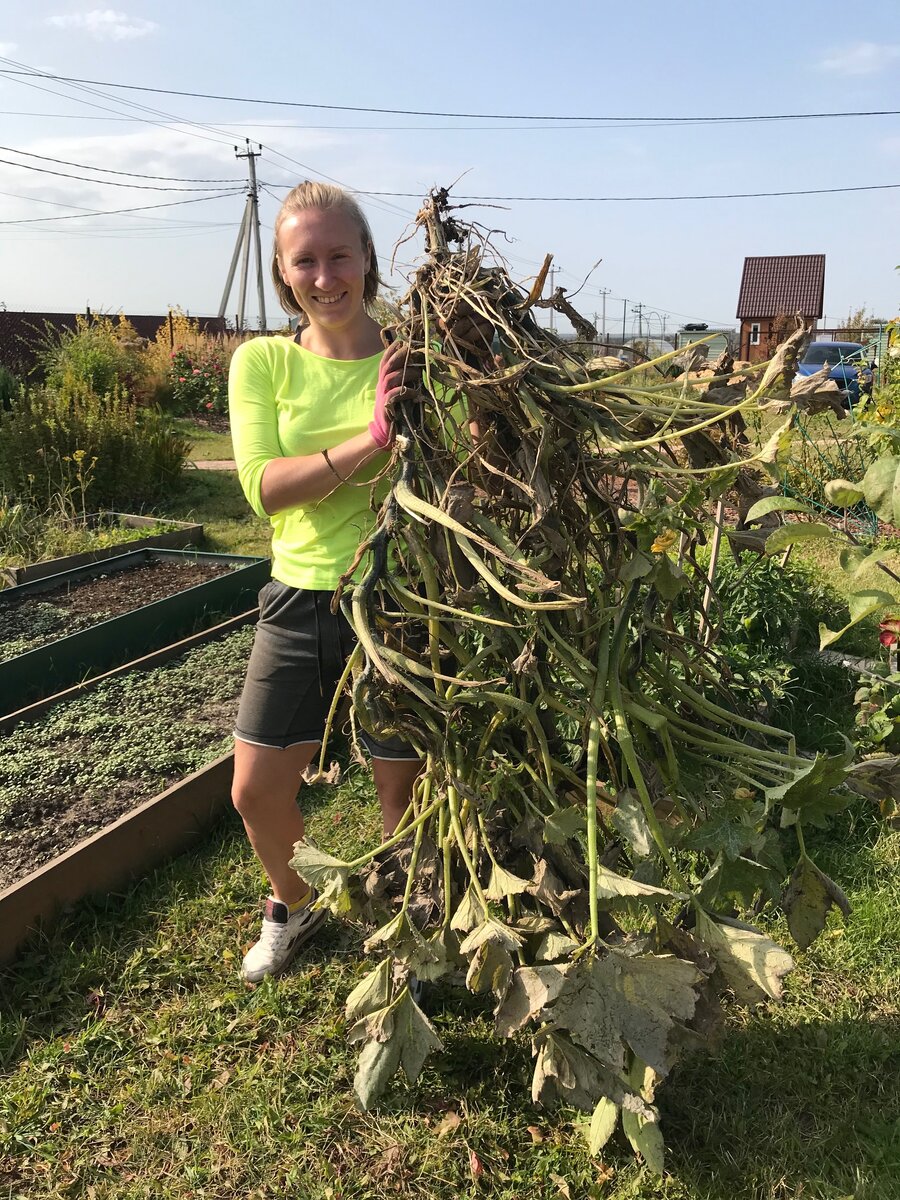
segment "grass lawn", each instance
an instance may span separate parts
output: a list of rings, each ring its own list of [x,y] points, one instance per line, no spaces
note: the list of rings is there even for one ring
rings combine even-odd
[[[226,1198],[360,1200],[397,1196],[450,1200],[459,1196],[697,1200],[842,1200],[897,1200],[900,1181],[900,833],[880,835],[862,808],[842,818],[835,835],[814,850],[820,862],[844,885],[857,912],[846,929],[835,923],[812,951],[800,955],[782,1007],[755,1015],[735,1009],[718,1052],[684,1060],[660,1090],[671,1174],[662,1184],[649,1177],[618,1134],[599,1162],[588,1158],[575,1112],[538,1110],[529,1100],[530,1053],[526,1041],[495,1042],[485,1005],[463,992],[440,989],[432,997],[432,1019],[445,1045],[413,1088],[396,1081],[374,1114],[356,1112],[349,1093],[356,1052],[345,1043],[340,1002],[364,971],[357,935],[331,923],[286,977],[251,990],[236,975],[242,948],[253,936],[262,880],[233,818],[226,821],[201,852],[176,860],[125,895],[81,905],[21,958],[0,984],[2,1011],[0,1110],[0,1180],[5,1198],[87,1196],[95,1200]],[[367,782],[354,770],[339,788],[309,791],[310,831],[323,847],[338,853],[357,852],[375,837],[378,810]],[[470,1171],[469,1150],[477,1154],[485,1170],[477,1187]]]
[[[234,455],[230,432],[218,432],[198,424],[189,418],[176,418],[173,423],[177,431],[188,437],[193,445],[190,454],[191,461],[211,461],[232,460]]]
[[[268,556],[270,552],[271,528],[268,521],[257,517],[252,511],[243,495],[235,472],[225,471],[190,470],[184,471],[177,490],[159,509],[173,519],[195,520],[204,523],[205,549],[226,553]]]

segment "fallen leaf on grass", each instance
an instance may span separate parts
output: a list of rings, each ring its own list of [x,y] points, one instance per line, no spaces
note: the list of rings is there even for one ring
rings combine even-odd
[[[558,1195],[564,1198],[564,1200],[571,1200],[571,1191],[566,1179],[551,1172],[549,1176],[558,1189]]]
[[[540,1129],[536,1126],[531,1125],[526,1128],[531,1137],[532,1144],[541,1144],[544,1140],[544,1136]]]
[[[469,1162],[470,1170],[474,1179],[477,1180],[484,1174],[484,1167],[482,1162],[476,1152],[470,1149],[469,1152]]]
[[[437,1126],[435,1131],[438,1137],[444,1137],[450,1134],[458,1128],[461,1123],[461,1119],[455,1111],[449,1109],[444,1115],[441,1121]]]

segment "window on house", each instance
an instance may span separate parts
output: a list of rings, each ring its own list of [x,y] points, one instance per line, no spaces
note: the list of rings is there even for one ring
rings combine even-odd
[[[760,345],[760,334],[761,328],[760,323],[752,323],[750,327],[750,345]]]

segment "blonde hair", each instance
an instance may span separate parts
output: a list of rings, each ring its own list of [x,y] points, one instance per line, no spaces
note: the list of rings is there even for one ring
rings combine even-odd
[[[356,225],[359,231],[364,251],[369,251],[370,261],[364,284],[363,303],[368,309],[376,298],[380,281],[377,258],[371,231],[368,221],[356,199],[339,187],[330,183],[305,180],[293,188],[285,198],[275,220],[273,253],[271,272],[277,296],[282,307],[288,313],[304,316],[304,311],[297,301],[291,289],[283,280],[279,260],[278,235],[282,223],[290,215],[310,209],[341,209]]]

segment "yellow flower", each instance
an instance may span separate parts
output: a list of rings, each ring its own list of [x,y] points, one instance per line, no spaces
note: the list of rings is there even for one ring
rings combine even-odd
[[[664,554],[667,550],[673,546],[677,539],[677,534],[675,530],[667,529],[658,534],[651,547],[651,553]]]
[[[86,455],[86,451],[82,449],[76,449],[72,455],[72,459],[77,463],[81,463]]]

